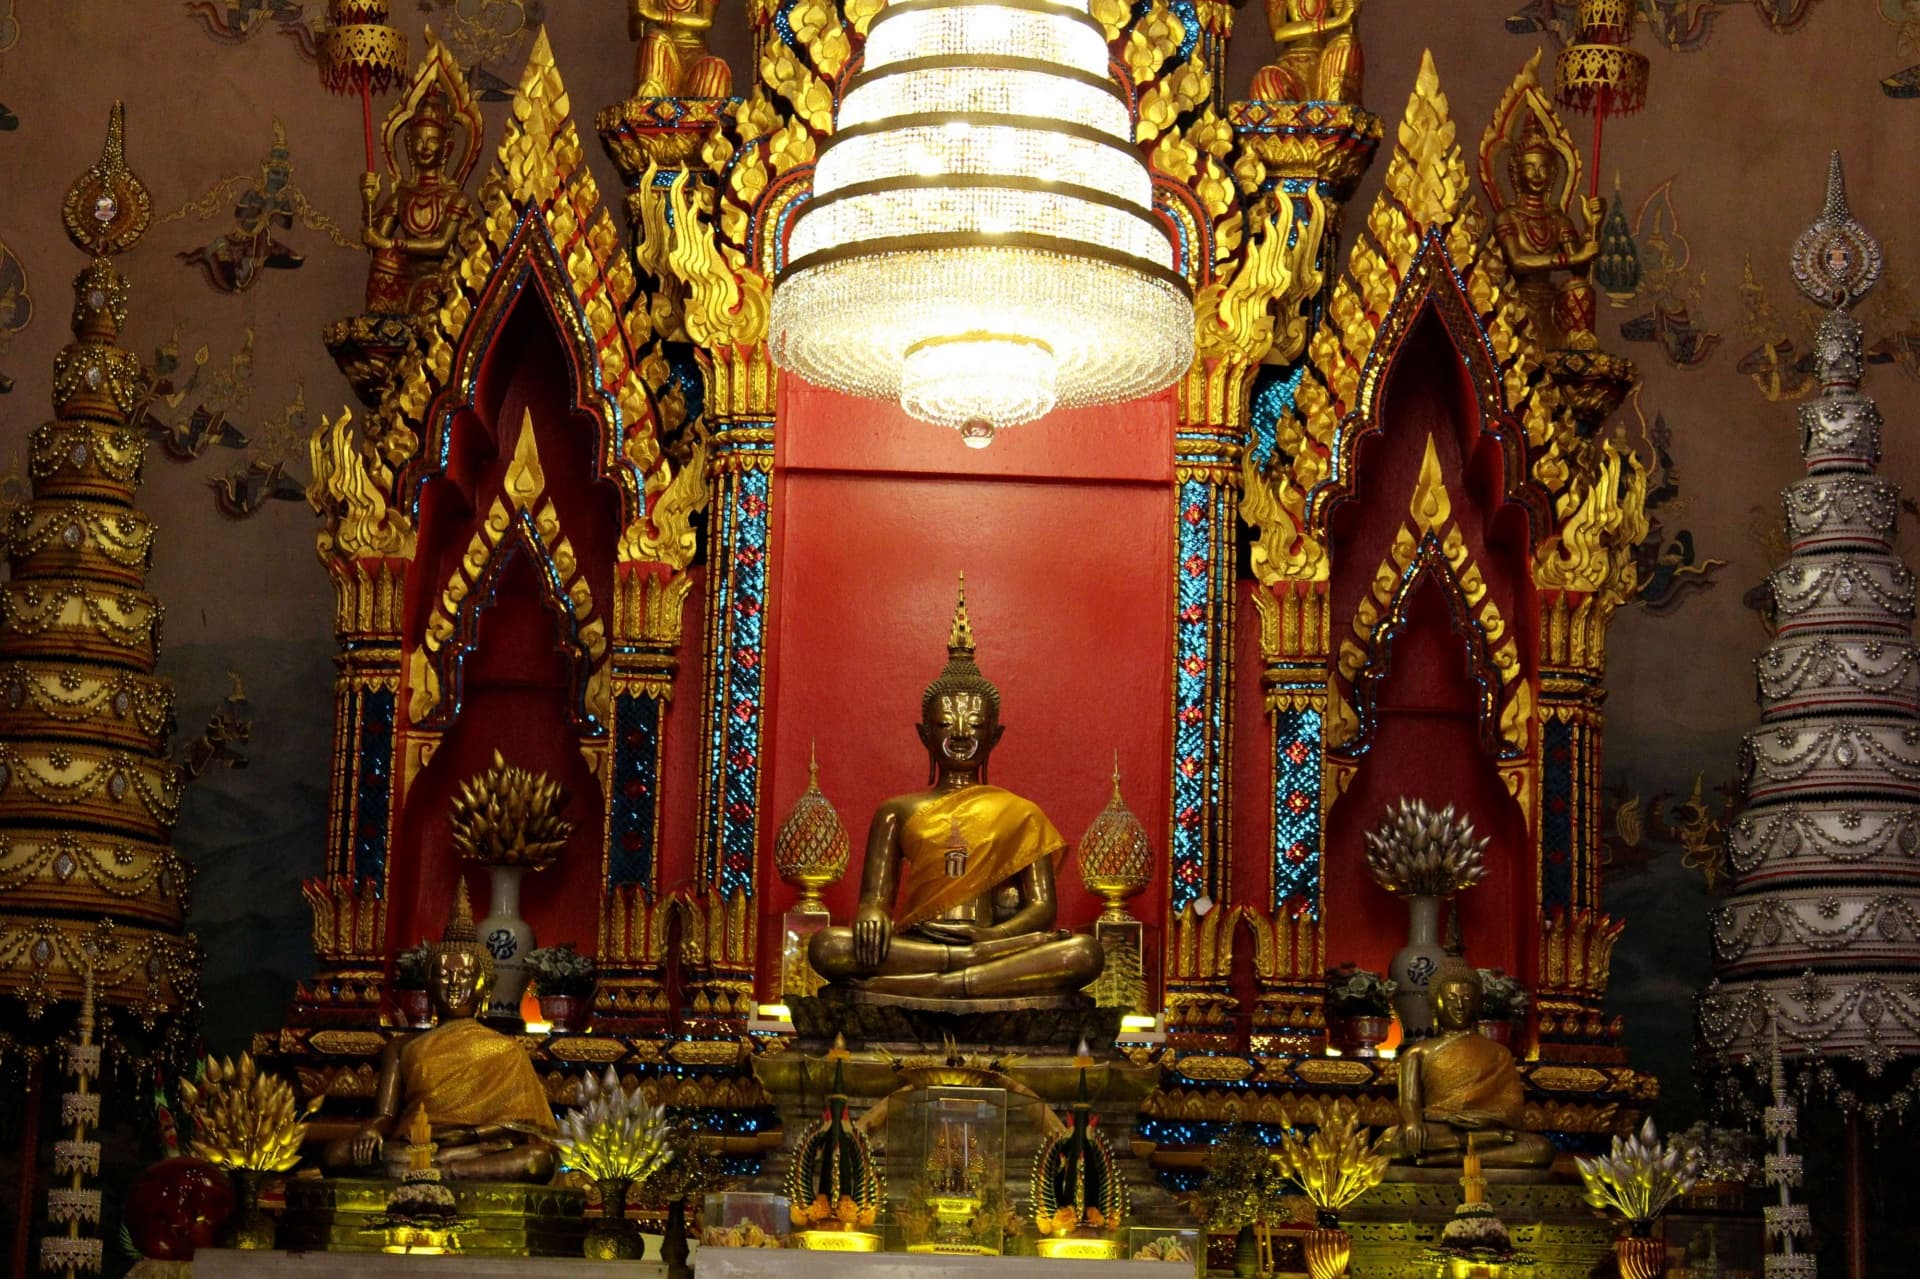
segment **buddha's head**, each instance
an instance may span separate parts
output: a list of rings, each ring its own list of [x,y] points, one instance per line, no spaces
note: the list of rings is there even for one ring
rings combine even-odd
[[[436,85],[422,99],[421,104],[407,124],[405,134],[407,154],[417,170],[437,170],[442,167],[447,157],[448,139],[451,122],[446,94]]]
[[[1443,1031],[1460,1031],[1475,1028],[1480,1018],[1483,995],[1481,980],[1476,970],[1457,955],[1450,955],[1439,964],[1428,985],[1428,999],[1436,1025]]]
[[[1558,175],[1560,160],[1538,115],[1530,110],[1525,116],[1518,135],[1514,141],[1509,163],[1511,178],[1516,192],[1521,198],[1533,201],[1546,200]]]
[[[977,773],[983,776],[989,756],[1004,730],[999,721],[1000,698],[997,688],[981,673],[974,660],[974,641],[964,596],[963,576],[948,643],[948,664],[923,693],[922,717],[918,730],[935,777],[956,771]]]
[[[472,1018],[484,1007],[494,974],[492,958],[478,940],[466,885],[463,878],[458,884],[455,901],[441,940],[431,948],[427,970],[428,992],[434,1008],[443,1023],[449,1020]]]

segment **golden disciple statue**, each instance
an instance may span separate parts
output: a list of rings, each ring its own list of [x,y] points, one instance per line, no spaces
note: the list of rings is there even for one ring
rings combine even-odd
[[[718,0],[630,0],[629,33],[640,45],[636,59],[635,97],[725,98],[731,92],[731,71],[724,60],[708,52],[708,38]]]
[[[1383,1136],[1383,1148],[1395,1161],[1427,1165],[1459,1165],[1471,1145],[1488,1167],[1545,1168],[1553,1161],[1553,1148],[1545,1137],[1524,1130],[1524,1089],[1510,1050],[1477,1031],[1483,989],[1477,972],[1457,956],[1447,956],[1429,982],[1429,998],[1436,1026],[1435,1036],[1401,1047],[1397,1065],[1400,1123]]]
[[[390,118],[386,133],[388,164],[394,176],[394,189],[385,200],[377,203],[379,178],[374,174],[365,175],[366,217],[362,240],[373,254],[366,290],[367,312],[378,315],[414,315],[433,307],[438,301],[446,266],[460,231],[476,216],[476,206],[461,188],[477,154],[478,136],[472,123],[464,121],[468,134],[464,153],[455,165],[455,106],[438,82],[428,84],[404,118]],[[400,179],[392,145],[396,130],[402,135],[410,176]]]
[[[1596,349],[1596,294],[1591,281],[1592,266],[1598,255],[1606,205],[1596,197],[1579,198],[1585,229],[1577,226],[1572,215],[1580,173],[1579,159],[1570,138],[1534,78],[1538,54],[1508,90],[1480,146],[1480,176],[1494,210],[1493,233],[1532,318],[1536,339],[1549,348]],[[1501,152],[1505,152],[1506,185],[1498,180]]]
[[[1360,104],[1362,94],[1363,56],[1355,25],[1362,0],[1266,0],[1266,12],[1276,51],[1276,61],[1255,73],[1250,90],[1253,99],[1263,101],[1312,101]]]
[[[929,756],[931,786],[882,803],[871,823],[854,923],[822,929],[809,942],[809,960],[825,979],[872,993],[933,1000],[999,999],[1072,994],[1097,978],[1104,956],[1095,939],[1056,929],[1055,872],[1068,846],[1044,813],[1031,801],[986,783],[988,760],[1002,733],[999,692],[977,668],[963,582],[948,645],[949,663],[923,694],[920,736]]]
[[[338,1174],[364,1170],[397,1177],[408,1167],[408,1133],[421,1113],[429,1120],[434,1165],[448,1178],[546,1182],[555,1173],[555,1153],[541,1138],[558,1131],[546,1094],[525,1050],[516,1040],[480,1024],[474,1017],[485,1004],[493,972],[492,959],[477,938],[465,881],[461,881],[447,928],[429,958],[428,990],[440,1023],[432,1029],[390,1042],[383,1055],[376,1091],[375,1113],[356,1134],[331,1142],[322,1156],[323,1167]]]

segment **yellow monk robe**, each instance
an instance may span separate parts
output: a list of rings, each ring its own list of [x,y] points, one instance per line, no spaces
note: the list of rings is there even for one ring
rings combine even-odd
[[[906,821],[900,841],[907,878],[895,925],[902,930],[941,915],[954,906],[980,896],[1043,857],[1054,858],[1056,871],[1068,844],[1037,805],[1004,789],[988,785],[975,785],[937,796],[920,807]],[[965,871],[957,877],[949,874],[948,853],[956,829],[967,850]]]
[[[1524,1125],[1524,1091],[1509,1049],[1476,1032],[1464,1032],[1424,1050],[1425,1066],[1420,1073],[1424,1117],[1431,1119],[1493,1120],[1498,1125],[1519,1131]]]
[[[422,1034],[402,1045],[400,1067],[408,1106],[394,1131],[406,1133],[415,1112],[424,1107],[432,1124],[443,1127],[517,1122],[555,1133],[557,1126],[544,1089],[527,1054],[515,1040],[469,1019],[460,1019]]]

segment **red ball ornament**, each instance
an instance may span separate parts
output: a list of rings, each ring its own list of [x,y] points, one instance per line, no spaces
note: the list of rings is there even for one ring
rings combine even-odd
[[[166,1261],[190,1261],[199,1247],[212,1246],[216,1233],[233,1211],[235,1198],[230,1178],[223,1169],[207,1160],[190,1157],[175,1157],[150,1166],[136,1177],[129,1194],[124,1218],[135,1247],[148,1259]]]

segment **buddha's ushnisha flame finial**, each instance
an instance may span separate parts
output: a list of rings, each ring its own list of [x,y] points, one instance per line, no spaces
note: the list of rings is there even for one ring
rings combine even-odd
[[[959,574],[956,602],[948,644],[949,655],[954,657],[974,655],[975,641],[966,602],[964,571]]]
[[[456,895],[441,939],[443,943],[458,943],[477,944],[478,940],[468,889],[464,878],[457,880]]]

